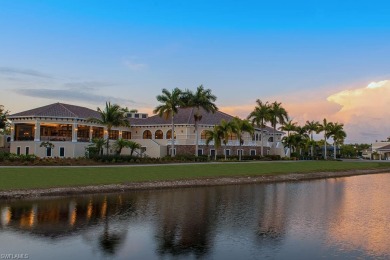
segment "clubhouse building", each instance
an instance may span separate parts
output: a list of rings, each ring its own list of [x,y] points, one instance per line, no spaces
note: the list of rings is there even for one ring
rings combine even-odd
[[[108,131],[105,126],[90,122],[88,118],[100,118],[100,114],[96,111],[84,107],[60,103],[55,103],[49,105],[14,114],[8,117],[11,122],[11,129],[10,152],[18,154],[34,154],[40,157],[81,157],[85,155],[86,148],[91,144],[93,138],[108,138],[111,144],[120,138],[131,140],[140,144],[143,147],[134,153],[139,156],[163,157],[171,153],[171,121],[157,115],[149,117],[146,113],[128,113],[127,116],[131,127],[118,127]],[[243,144],[241,145],[235,134],[230,135],[228,144],[215,149],[213,142],[206,146],[206,130],[210,130],[216,125],[220,124],[221,120],[231,121],[234,117],[219,111],[213,114],[202,111],[202,119],[198,122],[199,148],[197,152],[200,155],[238,155],[241,151],[242,155],[261,155],[261,143],[263,142],[264,155],[271,154],[285,155],[281,139],[284,133],[269,127],[255,129],[255,133],[251,136],[246,132],[243,137]],[[174,136],[175,140],[174,154],[195,154],[195,142],[196,138],[194,116],[195,108],[183,108],[174,116],[175,130]],[[39,147],[43,141],[54,144],[54,148]],[[130,154],[130,149],[123,149],[121,154]],[[261,131],[263,131],[263,140],[261,140]]]

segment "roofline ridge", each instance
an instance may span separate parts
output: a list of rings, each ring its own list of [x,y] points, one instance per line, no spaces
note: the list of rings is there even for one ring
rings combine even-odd
[[[78,117],[78,115],[77,115],[70,110],[66,107],[64,106],[65,104],[58,102],[59,106],[60,105],[69,112],[76,117]]]

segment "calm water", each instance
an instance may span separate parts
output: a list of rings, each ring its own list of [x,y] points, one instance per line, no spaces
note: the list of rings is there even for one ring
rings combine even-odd
[[[164,190],[122,193],[118,194],[19,201],[10,203],[0,202],[0,254],[28,254],[29,259],[229,259],[303,259],[332,258],[345,259],[390,258],[390,174],[371,175],[294,183],[263,184]]]

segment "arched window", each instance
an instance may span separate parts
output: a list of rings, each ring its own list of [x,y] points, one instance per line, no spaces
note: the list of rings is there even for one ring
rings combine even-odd
[[[157,130],[155,133],[155,139],[163,139],[163,132],[161,130]]]
[[[268,142],[273,142],[273,137],[269,137]]]
[[[146,129],[143,133],[143,139],[152,139],[152,135],[151,131],[147,130]]]
[[[166,134],[166,139],[171,139],[172,137],[171,132],[172,134],[172,130],[168,130]],[[176,138],[176,133],[175,131],[174,138],[175,140]]]
[[[230,134],[228,139],[231,140],[237,140],[237,135],[233,133],[231,134]]]
[[[207,138],[207,133],[206,135],[207,131],[205,130],[204,129],[201,133],[201,140],[206,140]]]

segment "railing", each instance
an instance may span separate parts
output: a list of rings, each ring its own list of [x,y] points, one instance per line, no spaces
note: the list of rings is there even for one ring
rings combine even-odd
[[[90,139],[88,138],[82,137],[78,137],[77,140],[77,142],[90,142]]]
[[[72,141],[72,137],[64,136],[41,136],[40,139],[42,141]]]
[[[172,140],[171,139],[167,141],[167,144],[170,145],[172,144]],[[174,145],[176,145],[180,143],[176,140],[174,140]]]

